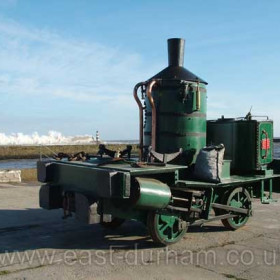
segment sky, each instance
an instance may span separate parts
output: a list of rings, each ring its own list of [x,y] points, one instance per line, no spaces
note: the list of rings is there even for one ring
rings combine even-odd
[[[280,1],[236,0],[162,0],[146,1],[120,0],[116,1],[78,0],[0,0],[0,133],[10,134],[19,132],[29,134],[36,132],[44,134],[51,130],[59,131],[65,135],[95,135],[96,130],[100,131],[101,138],[109,140],[116,139],[138,139],[138,108],[132,96],[133,87],[137,82],[147,80],[167,66],[167,39],[176,37],[185,39],[185,67],[208,82],[208,119],[214,119],[223,115],[227,117],[243,117],[252,108],[252,115],[267,115],[274,120],[274,136],[280,136],[280,15]]]

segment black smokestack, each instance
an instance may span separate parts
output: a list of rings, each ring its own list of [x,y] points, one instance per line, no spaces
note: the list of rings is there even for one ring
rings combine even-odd
[[[172,39],[168,39],[168,58],[169,66],[180,66],[182,67],[184,63],[184,50],[185,40],[180,38],[170,38]]]

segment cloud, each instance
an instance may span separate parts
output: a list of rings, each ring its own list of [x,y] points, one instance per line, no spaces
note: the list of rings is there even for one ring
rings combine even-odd
[[[112,100],[119,96],[125,98],[123,95],[131,93],[133,85],[142,78],[144,70],[147,71],[142,59],[137,53],[128,53],[116,47],[112,47],[93,42],[82,41],[71,38],[67,38],[48,30],[42,30],[31,27],[25,27],[14,21],[4,18],[0,18],[0,95],[8,94],[40,96],[50,96],[54,98],[70,99],[82,102],[95,102]],[[154,69],[149,69],[152,75]]]
[[[53,31],[26,26],[12,20],[0,16],[0,99],[2,126],[0,132],[12,133],[20,130],[25,133],[36,131],[44,133],[49,130],[56,130],[66,134],[73,133],[87,134],[92,128],[101,130],[102,136],[107,139],[112,138],[135,138],[138,131],[138,115],[137,106],[132,96],[132,91],[135,84],[143,80],[143,76],[150,77],[158,70],[157,65],[146,67],[145,60],[138,53],[125,50],[117,46],[109,46],[90,40],[71,38]]]

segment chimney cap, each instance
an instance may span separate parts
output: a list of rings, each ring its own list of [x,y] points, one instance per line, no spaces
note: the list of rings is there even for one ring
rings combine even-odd
[[[182,67],[184,63],[184,56],[185,40],[180,38],[171,38],[167,40],[168,44],[168,62],[169,66],[180,66]]]
[[[184,57],[184,48],[185,40],[181,38],[171,38],[167,40],[168,44],[168,56],[169,66],[164,69],[160,72],[148,80],[156,79],[169,80],[181,80],[201,83],[208,84],[208,83],[200,78],[196,75],[185,68],[183,67]]]

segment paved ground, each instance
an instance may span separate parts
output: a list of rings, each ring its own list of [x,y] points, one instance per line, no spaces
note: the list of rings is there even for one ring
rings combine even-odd
[[[254,201],[254,216],[244,228],[234,232],[225,230],[218,221],[203,227],[192,227],[182,241],[168,248],[155,248],[148,236],[145,227],[139,223],[133,222],[127,222],[115,232],[105,230],[98,225],[86,226],[76,222],[74,218],[65,220],[61,220],[62,212],[57,210],[47,211],[38,208],[38,195],[39,187],[35,184],[23,185],[16,185],[0,184],[0,279],[143,279],[272,279],[280,279],[280,202],[267,205],[261,205],[258,200]],[[279,194],[274,195],[279,198]]]

